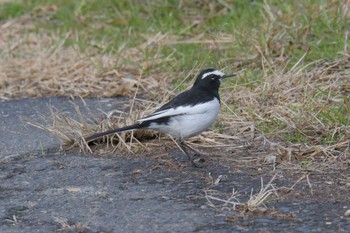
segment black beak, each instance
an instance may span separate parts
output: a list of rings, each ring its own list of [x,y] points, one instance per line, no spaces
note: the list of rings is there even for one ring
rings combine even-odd
[[[225,75],[220,78],[221,80],[231,77],[238,75],[236,73],[234,74]]]

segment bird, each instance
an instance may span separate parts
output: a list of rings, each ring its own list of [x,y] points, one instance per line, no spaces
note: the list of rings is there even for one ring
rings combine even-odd
[[[198,135],[209,128],[215,121],[220,111],[220,101],[219,90],[222,80],[231,77],[236,76],[236,74],[226,74],[219,70],[211,68],[202,71],[198,74],[193,85],[190,89],[179,94],[149,115],[145,116],[138,120],[137,120],[135,124],[94,134],[85,138],[86,143],[94,141],[105,136],[126,131],[145,129],[149,129],[161,132],[169,135],[175,139],[183,152],[187,155],[193,166],[197,167],[199,166],[194,157],[200,155],[196,150],[185,143],[185,139]],[[195,152],[193,158],[188,151],[191,150]],[[200,159],[201,163],[206,160]]]

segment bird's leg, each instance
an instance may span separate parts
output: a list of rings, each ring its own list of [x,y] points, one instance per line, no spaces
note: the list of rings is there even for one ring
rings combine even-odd
[[[203,154],[191,146],[183,142],[184,146],[191,150],[195,153],[194,156],[200,156]]]
[[[179,145],[183,151],[187,156],[191,163],[194,167],[200,167],[202,166],[198,164],[201,163],[205,162],[205,159],[203,158],[195,158],[201,155],[198,151],[193,148],[185,143],[182,139],[179,144]],[[191,150],[195,152],[194,156],[191,156],[188,150]]]
[[[187,145],[183,142],[185,141],[179,140],[179,143],[178,144],[183,152],[187,155],[188,159],[191,160],[192,158],[190,154],[187,149],[189,149],[185,146]]]

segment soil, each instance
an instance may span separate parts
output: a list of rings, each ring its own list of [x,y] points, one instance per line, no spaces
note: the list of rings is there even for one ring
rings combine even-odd
[[[39,114],[49,114],[48,103],[61,111],[74,112],[69,99],[57,97],[53,98],[29,99],[0,102],[0,224],[0,232],[236,232],[350,232],[350,217],[344,214],[350,207],[350,190],[349,169],[338,169],[330,171],[309,171],[277,166],[275,170],[271,164],[256,163],[244,158],[253,157],[255,152],[248,149],[237,151],[206,151],[207,154],[215,153],[202,168],[195,168],[187,160],[186,156],[168,142],[159,141],[161,146],[142,154],[128,155],[115,152],[102,156],[98,154],[83,154],[77,149],[66,151],[60,150],[59,142],[43,131],[23,123],[22,118],[39,119]],[[273,183],[277,189],[277,195],[270,196],[265,203],[266,207],[251,209],[239,204],[235,209],[231,205],[210,199],[213,205],[208,200],[206,194],[226,200],[230,197],[233,189],[239,193],[238,199],[242,203],[246,203],[252,192],[256,193],[260,190],[262,177],[265,185],[276,174],[276,178]],[[122,108],[126,100],[122,99],[85,100],[91,109],[104,108],[105,111],[116,108]],[[83,106],[83,101],[75,100],[78,105]]]

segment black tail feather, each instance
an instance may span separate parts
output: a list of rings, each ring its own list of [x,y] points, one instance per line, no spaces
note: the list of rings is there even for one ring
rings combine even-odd
[[[120,132],[133,130],[145,128],[145,126],[136,124],[134,125],[127,126],[120,128],[114,129],[99,133],[92,135],[86,138],[85,139],[86,142],[90,142],[103,137],[106,136]]]

